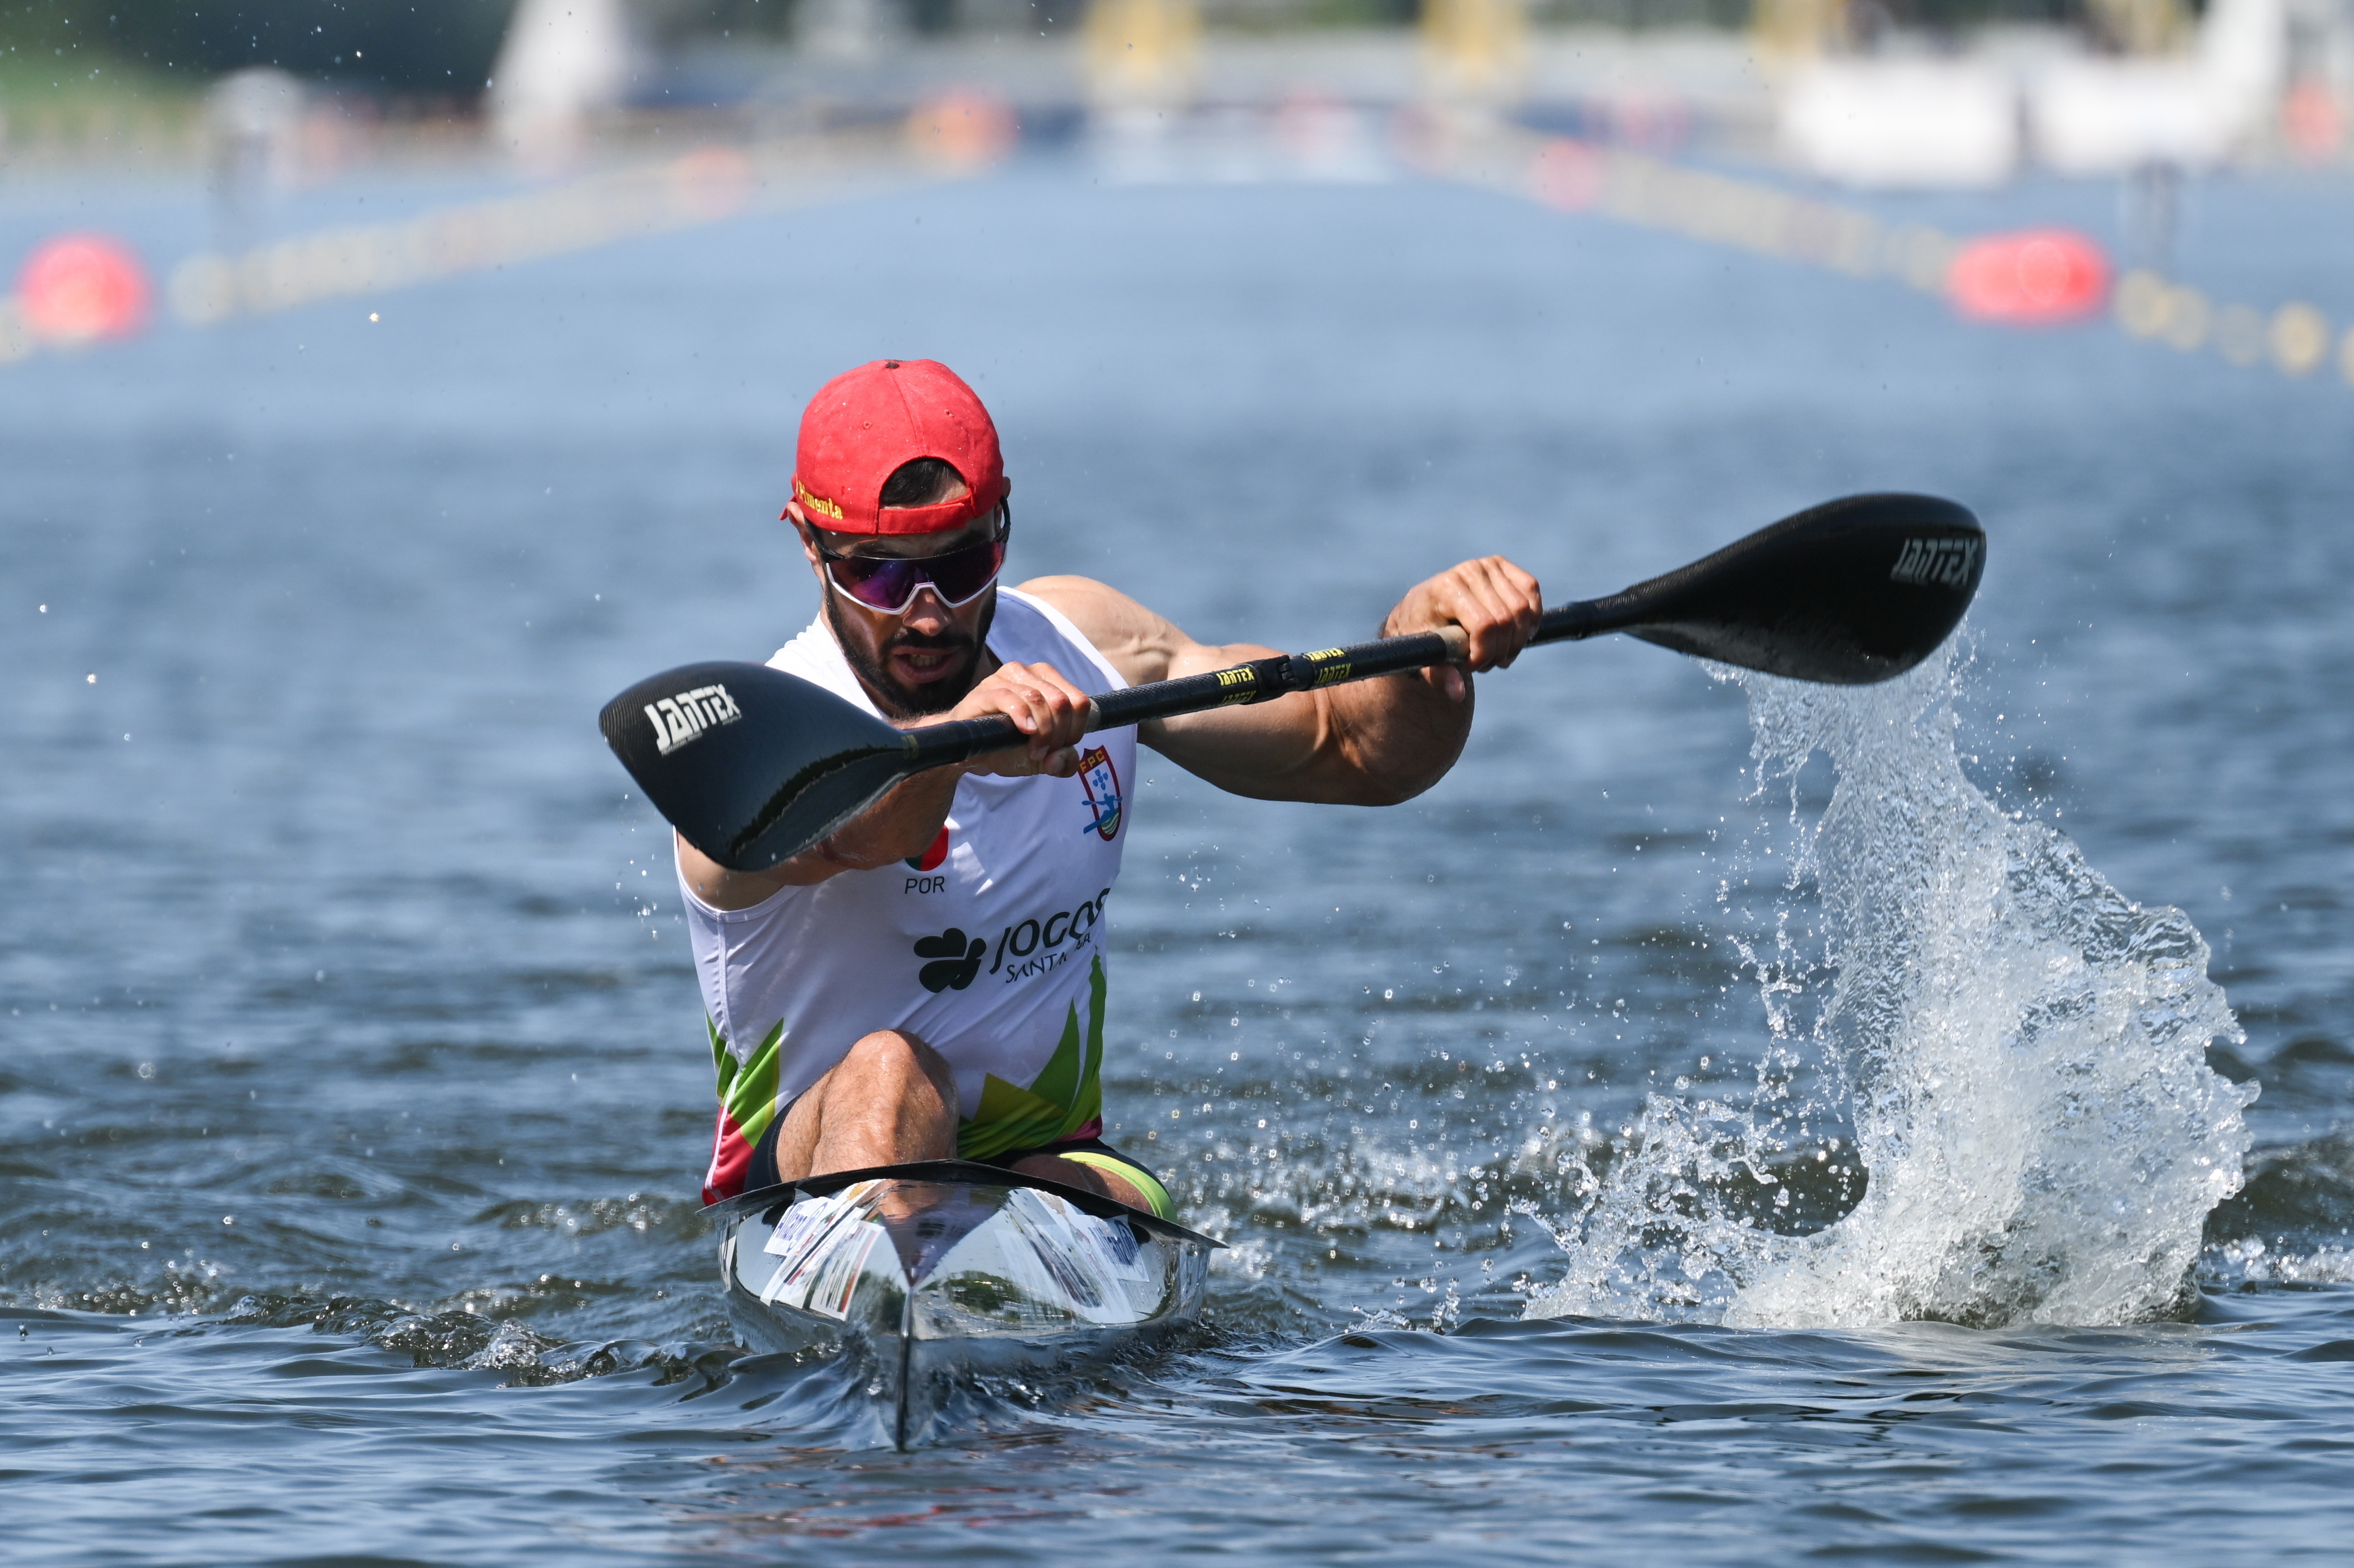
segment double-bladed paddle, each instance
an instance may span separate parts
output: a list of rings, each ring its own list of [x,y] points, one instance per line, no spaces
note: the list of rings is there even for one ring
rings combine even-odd
[[[1782,676],[1836,684],[1876,683],[1911,669],[1943,642],[1968,607],[1984,569],[1985,533],[1968,510],[1950,501],[1910,494],[1871,494],[1840,499],[1788,517],[1686,567],[1605,598],[1546,609],[1532,642],[1580,640],[1616,630],[1689,654]],[[900,730],[817,685],[759,663],[718,661],[681,666],[643,680],[611,700],[599,717],[606,741],[659,811],[702,853],[736,871],[762,870],[801,853],[865,810],[905,777],[1021,743],[1023,736],[1002,715]],[[1463,630],[1454,627],[1343,647],[1265,658],[1219,671],[1122,689],[1093,699],[1089,732],[1455,662],[1467,652]]]

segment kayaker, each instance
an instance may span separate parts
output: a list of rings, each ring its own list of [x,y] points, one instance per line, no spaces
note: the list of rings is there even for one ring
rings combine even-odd
[[[1229,791],[1261,799],[1376,805],[1409,800],[1443,777],[1460,752],[1473,718],[1472,687],[1463,669],[1448,666],[1087,736],[1090,694],[1223,667],[1276,652],[1253,645],[1206,646],[1115,588],[1067,575],[998,587],[1011,525],[1007,482],[993,421],[968,385],[935,361],[875,361],[835,377],[807,406],[799,431],[790,519],[819,583],[820,615],[769,662],[903,726],[1002,713],[1028,736],[1026,745],[915,776],[811,851],[761,873],[730,872],[677,839],[677,861],[717,1075],[720,1114],[705,1202],[811,1174],[949,1157],[989,1162],[1095,1191],[1168,1218],[1170,1195],[1146,1166],[1102,1143],[1100,1071],[1106,1033],[1105,912],[1128,833],[1137,742]],[[1412,588],[1385,619],[1382,635],[1461,625],[1472,671],[1510,663],[1535,630],[1542,605],[1535,578],[1493,556],[1466,562]]]

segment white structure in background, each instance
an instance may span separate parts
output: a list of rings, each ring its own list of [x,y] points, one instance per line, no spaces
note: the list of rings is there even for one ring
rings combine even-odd
[[[2271,131],[2286,77],[2286,21],[2280,0],[2211,0],[2190,56],[2172,58],[2084,58],[2054,64],[2033,81],[2029,97],[2032,138],[2042,160],[2066,174],[2111,174],[2159,164],[2195,168],[2214,164]]]
[[[1818,60],[1799,68],[1780,98],[1779,130],[1785,150],[1801,165],[1818,175],[1852,185],[1877,187],[1979,187],[1999,185],[2012,175],[2020,155],[2017,92],[2008,74],[1996,66],[1970,60],[1851,58]]]
[[[216,196],[234,208],[254,207],[269,191],[284,189],[298,182],[302,170],[302,129],[307,100],[302,86],[285,70],[258,66],[237,71],[221,79],[207,93],[205,120],[208,156]]]
[[[898,0],[799,0],[793,12],[795,40],[804,51],[821,59],[863,64],[882,57],[904,43],[910,30],[905,5]]]
[[[499,52],[491,82],[493,132],[500,143],[527,164],[546,165],[562,163],[581,148],[591,114],[618,106],[626,97],[636,57],[621,0],[520,0]]]

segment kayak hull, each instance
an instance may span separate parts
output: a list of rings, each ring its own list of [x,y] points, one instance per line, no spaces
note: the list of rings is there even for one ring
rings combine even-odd
[[[828,1175],[746,1194],[719,1206],[719,1255],[732,1320],[755,1348],[790,1353],[834,1348],[854,1365],[858,1387],[891,1441],[904,1450],[932,1439],[955,1393],[981,1375],[1038,1372],[1084,1364],[1196,1320],[1205,1294],[1211,1239],[1076,1188],[967,1161],[934,1161]]]

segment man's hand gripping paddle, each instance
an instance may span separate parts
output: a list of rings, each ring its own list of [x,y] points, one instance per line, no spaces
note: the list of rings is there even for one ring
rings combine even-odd
[[[1683,652],[1780,676],[1834,684],[1876,683],[1913,668],[1945,641],[1969,605],[1984,569],[1985,533],[1970,512],[1949,500],[1877,493],[1837,500],[1787,518],[1691,565],[1603,599],[1546,609],[1532,641],[1576,641],[1616,630]],[[610,701],[599,717],[606,741],[659,811],[700,852],[735,871],[762,870],[800,853],[858,815],[908,775],[1018,744],[1022,735],[1002,715],[899,730],[816,685],[759,663],[719,662],[684,665],[642,681]],[[1455,662],[1465,652],[1465,633],[1451,628],[1335,649],[1263,659],[1216,672],[1124,689],[1094,700],[1089,732]]]

